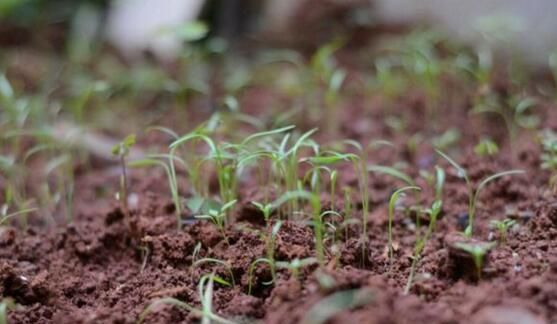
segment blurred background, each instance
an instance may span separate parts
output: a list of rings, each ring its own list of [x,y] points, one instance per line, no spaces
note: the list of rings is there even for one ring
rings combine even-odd
[[[315,47],[340,34],[349,34],[356,37],[356,43],[368,42],[381,32],[398,30],[415,24],[427,24],[445,32],[465,43],[475,46],[488,46],[502,50],[507,54],[517,52],[533,64],[546,64],[548,56],[557,43],[557,21],[553,18],[557,10],[557,3],[550,0],[523,1],[519,0],[476,0],[468,1],[446,0],[258,0],[2,0],[0,4],[0,47],[19,46],[30,42],[48,48],[71,51],[73,55],[84,55],[102,42],[114,46],[127,60],[136,60],[147,53],[164,62],[175,60],[186,41],[219,37],[227,41],[227,45],[238,47],[247,42],[277,46],[293,46],[305,49]]]

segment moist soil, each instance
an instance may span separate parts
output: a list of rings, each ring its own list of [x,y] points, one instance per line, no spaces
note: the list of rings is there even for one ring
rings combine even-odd
[[[416,231],[425,231],[426,220],[418,227],[412,215],[396,212],[393,231],[394,257],[390,262],[387,251],[387,205],[391,192],[404,184],[385,175],[370,174],[370,213],[367,240],[359,240],[360,226],[349,227],[333,246],[326,241],[326,265],[304,267],[296,279],[288,270],[278,270],[275,284],[265,285],[271,278],[271,271],[263,265],[256,267],[251,296],[248,292],[248,269],[251,262],[265,255],[265,243],[257,231],[268,231],[257,212],[249,202],[258,199],[259,191],[254,179],[242,179],[238,202],[233,214],[234,221],[227,227],[228,244],[212,224],[194,219],[188,209],[184,211],[185,226],[178,232],[165,174],[160,170],[130,170],[131,218],[141,235],[131,237],[124,214],[114,197],[119,181],[118,164],[97,163],[76,175],[75,218],[71,224],[33,223],[27,230],[16,227],[3,227],[0,233],[0,295],[13,298],[18,306],[8,314],[10,323],[134,323],[149,304],[158,298],[173,297],[199,308],[198,283],[202,275],[213,272],[236,285],[229,287],[216,283],[213,298],[214,313],[237,323],[322,323],[322,318],[305,316],[318,303],[337,292],[357,289],[368,298],[350,309],[340,311],[325,319],[329,323],[549,323],[557,322],[557,199],[548,184],[551,175],[539,167],[541,150],[533,134],[523,132],[511,146],[499,119],[482,117],[468,113],[470,103],[464,98],[443,102],[433,119],[426,119],[424,94],[411,92],[394,101],[357,95],[339,105],[341,129],[337,137],[360,140],[383,139],[393,142],[396,148],[386,147],[374,152],[369,161],[384,165],[405,162],[405,170],[424,189],[419,198],[422,205],[430,205],[434,198],[433,190],[418,173],[420,169],[432,170],[437,163],[447,171],[441,216],[417,266],[414,283],[407,295],[404,290],[411,267]],[[509,218],[516,220],[506,239],[489,252],[479,278],[469,260],[452,250],[452,245],[466,226],[468,197],[465,183],[446,162],[438,158],[428,141],[419,142],[415,151],[405,149],[408,138],[417,132],[439,134],[452,127],[461,131],[457,159],[468,171],[474,184],[493,173],[511,169],[523,169],[527,174],[501,178],[488,185],[480,196],[474,228],[474,240],[483,242],[497,240],[499,234],[488,225],[491,220]],[[284,220],[275,244],[275,256],[278,262],[315,256],[313,229],[304,222]],[[285,100],[266,88],[253,88],[244,92],[240,99],[243,107],[255,115],[265,115],[264,105]],[[159,305],[145,319],[145,323],[186,323],[199,321],[199,317],[177,307]],[[362,213],[357,193],[357,177],[348,165],[340,168],[339,185],[353,187],[355,205],[351,217],[360,220]],[[487,134],[499,142],[501,151],[494,157],[478,157],[472,150],[478,139]],[[552,103],[541,101],[537,108],[544,127],[557,129],[557,113]],[[230,263],[233,277],[224,267],[207,263],[192,267],[194,260],[204,257],[219,259]],[[394,131],[382,121],[393,115],[407,123],[403,131]],[[323,194],[324,204],[342,211],[344,199]],[[167,145],[159,138],[153,136],[139,143]],[[410,195],[400,203],[408,207],[414,198]],[[180,177],[182,189],[187,192],[187,183]],[[326,142],[325,136],[317,135],[317,140]]]

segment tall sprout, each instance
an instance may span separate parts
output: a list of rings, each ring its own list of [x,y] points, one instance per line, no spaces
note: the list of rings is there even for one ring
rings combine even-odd
[[[483,179],[474,189],[474,187],[465,169],[444,153],[438,150],[436,150],[438,154],[446,160],[455,168],[457,172],[457,176],[464,179],[466,183],[468,192],[468,217],[469,215],[468,225],[464,232],[467,237],[471,237],[473,233],[473,223],[475,218],[476,208],[477,203],[481,192],[484,187],[491,182],[499,178],[510,175],[522,174],[526,172],[522,170],[513,170],[500,172]]]

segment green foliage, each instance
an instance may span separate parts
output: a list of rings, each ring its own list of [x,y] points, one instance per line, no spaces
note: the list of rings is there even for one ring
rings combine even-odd
[[[494,242],[487,243],[483,242],[474,243],[456,242],[455,247],[471,255],[477,272],[477,278],[481,280],[481,276],[485,259],[485,257],[490,250],[496,246],[496,243]]]
[[[13,310],[16,308],[16,304],[14,302],[11,298],[3,298],[3,299],[0,303],[0,324],[8,324],[8,310]]]
[[[407,283],[404,290],[405,294],[408,294],[412,286],[417,265],[420,259],[421,259],[422,253],[429,239],[435,230],[438,217],[442,210],[442,200],[435,200],[430,208],[425,210],[425,212],[429,217],[429,225],[426,234],[422,237],[416,235],[417,238],[414,249],[414,253],[412,259],[412,263]]]
[[[505,219],[503,220],[492,220],[490,223],[491,226],[496,229],[499,233],[499,239],[502,244],[506,243],[506,242],[508,231],[511,228],[516,224],[516,221],[511,219]]]
[[[136,138],[135,134],[130,134],[112,148],[112,154],[119,158],[121,167],[120,190],[118,198],[120,202],[122,210],[128,222],[128,226],[130,226],[130,233],[134,232],[132,231],[130,219],[131,218],[128,203],[128,181],[126,159],[132,147],[136,142]]]
[[[467,228],[465,229],[465,233],[467,237],[471,237],[473,230],[473,223],[475,215],[477,202],[478,202],[479,196],[483,188],[488,184],[493,181],[504,176],[522,174],[526,172],[522,170],[515,170],[505,171],[498,173],[492,175],[485,178],[474,188],[473,184],[469,178],[465,169],[463,168],[446,154],[438,150],[437,151],[438,154],[450,163],[457,172],[457,176],[464,179],[466,183],[468,189],[469,203],[468,211],[469,219]]]
[[[276,261],[275,265],[277,269],[288,269],[291,273],[293,278],[297,280],[299,279],[299,274],[301,269],[308,266],[318,263],[318,259],[311,257],[310,258],[306,258],[302,259],[296,258],[289,262],[285,261]]]
[[[216,281],[226,285],[227,282],[212,274],[202,276],[198,285],[198,292],[201,305],[201,309],[196,308],[187,303],[181,301],[177,299],[169,297],[158,299],[152,302],[138,317],[138,324],[144,323],[146,316],[158,308],[159,305],[172,305],[186,310],[202,318],[201,324],[209,324],[213,322],[223,324],[236,324],[233,322],[213,313],[212,308],[213,290],[214,282]]]
[[[227,212],[232,209],[237,202],[237,200],[233,200],[224,204],[218,209],[209,209],[207,214],[197,215],[194,216],[199,219],[209,220],[215,224],[221,233],[225,241],[229,244],[225,229],[226,224]]]
[[[194,262],[192,266],[197,267],[203,264],[208,263],[212,263],[214,264],[223,266],[229,274],[231,282],[232,282],[232,286],[235,286],[235,281],[232,269],[230,264],[227,262],[220,260],[212,258],[203,258]]]
[[[181,217],[182,211],[182,202],[181,202],[178,190],[178,185],[176,175],[170,167],[171,163],[171,159],[180,162],[184,165],[184,162],[177,157],[168,155],[152,155],[149,157],[144,159],[131,161],[128,164],[129,167],[144,167],[157,166],[162,167],[165,171],[169,185],[173,201],[175,208],[175,212],[177,220],[177,227],[180,231],[182,221]],[[168,159],[168,164],[163,161],[162,159]]]
[[[400,196],[403,192],[413,190],[417,191],[421,191],[421,188],[414,186],[407,186],[396,190],[391,196],[389,201],[388,210],[388,254],[390,263],[392,263],[393,258],[394,254],[392,234],[392,225],[394,218],[395,207],[398,200]]]
[[[364,288],[359,289],[350,289],[336,292],[322,299],[310,308],[303,318],[301,323],[308,324],[324,324],[329,322],[336,314],[363,306],[373,301],[374,297],[372,293]]]
[[[539,133],[539,139],[541,143],[543,151],[540,157],[541,161],[541,168],[548,170],[552,173],[549,183],[550,186],[555,192],[557,183],[557,134],[550,129],[546,129]]]
[[[493,156],[497,155],[499,151],[499,147],[498,146],[495,142],[490,139],[486,138],[484,138],[474,147],[474,151],[479,157]]]

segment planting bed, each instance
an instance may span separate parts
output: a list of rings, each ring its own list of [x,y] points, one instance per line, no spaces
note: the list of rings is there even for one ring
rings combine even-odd
[[[518,86],[503,69],[493,68],[484,84],[441,71],[431,89],[415,79],[391,96],[388,89],[368,84],[365,77],[378,75],[378,71],[342,62],[360,61],[366,50],[340,52],[338,65],[349,71],[337,98],[327,97],[326,85],[298,83],[289,93],[264,77],[278,78],[282,65],[262,74],[235,94],[242,113],[262,121],[258,128],[234,118],[235,112],[223,112],[221,126],[201,132],[218,143],[239,143],[257,132],[296,124],[296,128],[252,139],[249,150],[259,149],[268,140],[278,146],[288,132],[288,149],[306,131],[319,126],[294,156],[299,183],[287,189],[283,176],[266,176],[272,171],[267,159],[238,171],[236,202],[226,215],[225,235],[209,220],[194,217],[211,212],[194,206],[198,201],[187,167],[176,166],[178,191],[181,203],[181,228],[177,230],[176,209],[165,168],[132,165],[145,152],[167,154],[174,139],[163,131],[147,131],[147,125],[163,125],[184,135],[212,115],[213,97],[197,95],[187,101],[187,111],[173,108],[161,111],[152,122],[152,112],[160,105],[174,104],[174,95],[153,95],[148,103],[143,96],[133,110],[104,111],[112,127],[83,135],[122,138],[132,131],[138,132],[134,151],[127,159],[127,207],[114,198],[120,189],[121,169],[117,159],[111,162],[85,145],[86,159],[73,161],[73,222],[62,220],[66,209],[59,206],[50,209],[51,220],[41,208],[29,214],[28,228],[17,217],[0,228],[0,296],[12,298],[16,305],[8,310],[9,323],[173,323],[207,321],[230,323],[557,323],[557,203],[549,169],[541,168],[544,148],[538,136],[542,130],[557,129],[557,113],[554,100],[539,88],[553,87],[546,77],[532,74],[529,82]],[[332,197],[328,172],[319,173],[319,198],[319,212],[334,211],[323,226],[324,259],[319,263],[312,206],[305,198],[313,191],[307,158],[314,156],[312,145],[317,142],[323,155],[328,149],[364,157],[353,145],[339,145],[347,138],[369,146],[365,165],[388,166],[405,173],[409,179],[386,172],[359,172],[356,164],[345,158],[327,167],[338,172]],[[533,113],[540,119],[534,127],[506,124],[497,114],[471,112],[483,90],[504,101],[516,94],[534,99]],[[469,224],[468,186],[455,167],[434,148],[449,154],[465,171],[475,189],[487,176],[509,170],[524,170],[491,181],[479,192],[471,236],[463,234]],[[204,203],[223,198],[213,159],[201,168],[200,179]],[[25,163],[25,192],[36,193],[45,182],[41,170],[46,161],[39,155]],[[408,283],[417,239],[424,238],[431,220],[427,210],[437,200],[443,201],[438,218],[416,264],[412,282]],[[277,202],[288,192],[301,194],[292,206],[287,202],[272,209],[268,223],[253,202]],[[8,79],[23,92],[33,90],[23,67],[13,63],[8,70]],[[405,191],[393,204],[392,244],[388,243],[389,202],[395,190],[410,184],[421,188],[420,192]],[[490,247],[479,269],[462,245]],[[178,153],[188,163],[191,156],[209,154],[202,140]],[[498,152],[487,154],[476,144],[487,136],[498,144]],[[265,260],[252,267],[254,260],[267,257],[272,235],[275,272]],[[445,171],[445,179],[440,195],[436,195],[436,165]],[[362,194],[366,181],[369,204],[365,237],[362,233],[365,205]],[[492,220],[511,220],[505,232],[493,227]],[[37,143],[34,138],[21,137],[27,150]],[[185,302],[196,311],[160,301]],[[439,48],[438,60],[449,61],[451,56]],[[301,108],[287,118],[286,110],[297,105]],[[10,180],[3,176],[0,186],[4,191]],[[291,269],[296,260],[303,264],[296,272]],[[226,91],[216,86],[215,96]],[[200,279],[206,283],[199,292]]]

